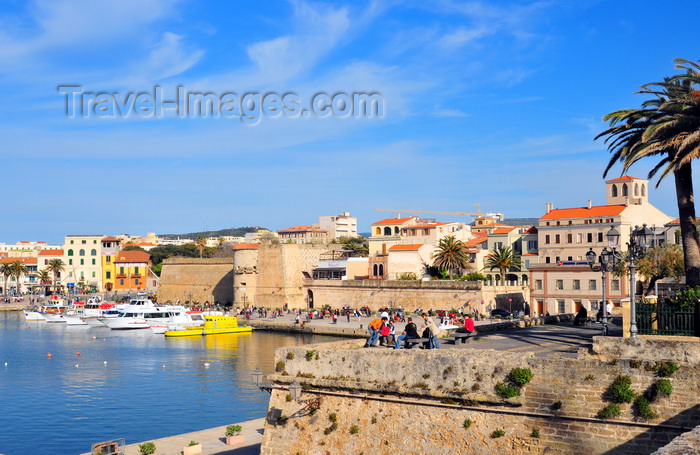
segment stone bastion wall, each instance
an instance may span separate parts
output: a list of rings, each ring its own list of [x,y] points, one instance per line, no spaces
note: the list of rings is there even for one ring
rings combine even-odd
[[[268,378],[273,384],[261,454],[385,454],[408,453],[434,454],[461,453],[491,454],[495,453],[628,454],[651,453],[697,425],[700,418],[700,365],[686,362],[682,350],[700,350],[697,343],[692,347],[685,345],[676,350],[667,345],[660,355],[643,360],[626,357],[606,358],[614,354],[611,339],[606,339],[603,354],[580,352],[579,359],[533,358],[527,354],[471,349],[447,350],[422,350],[362,349],[362,342],[356,340],[278,349],[276,353],[276,373]],[[629,376],[632,390],[639,394],[651,389],[659,379],[658,366],[668,360],[674,361],[680,368],[669,377],[673,390],[670,396],[657,399],[650,404],[657,417],[646,420],[636,415],[632,403],[620,404],[621,415],[603,420],[597,413],[612,402],[611,385],[618,376]],[[520,389],[521,396],[503,399],[495,391],[499,383],[508,384],[510,371],[516,367],[530,369],[533,378]],[[306,389],[299,400],[292,400],[287,385],[296,380]]]
[[[168,258],[163,261],[158,297],[160,302],[192,301],[201,303],[208,302],[212,303],[217,302],[222,305],[231,304],[233,300],[233,264],[231,258]]]

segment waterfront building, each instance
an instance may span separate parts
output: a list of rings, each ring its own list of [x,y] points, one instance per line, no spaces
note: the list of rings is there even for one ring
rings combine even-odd
[[[18,261],[22,263],[27,268],[27,273],[19,277],[19,281],[16,276],[9,276],[6,281],[3,276],[3,284],[2,293],[18,294],[29,293],[33,292],[35,287],[39,284],[37,280],[37,257],[16,257],[6,256],[1,258],[0,259],[0,265],[5,264],[11,264]]]
[[[114,257],[114,263],[116,271],[114,286],[115,291],[130,291],[146,290],[149,286],[149,279],[153,280],[154,274],[150,271],[151,259],[150,254],[140,251],[122,251],[117,251]]]
[[[113,236],[108,236],[101,239],[102,250],[101,251],[101,260],[102,272],[101,276],[103,289],[108,292],[112,291],[115,287],[116,273],[116,266],[115,262],[116,256],[120,249],[121,240]]]
[[[606,234],[613,226],[620,234],[620,250],[626,249],[625,245],[629,241],[630,229],[638,225],[646,224],[650,227],[665,226],[673,219],[648,202],[648,180],[628,176],[606,180],[606,205],[595,206],[589,201],[587,206],[559,209],[554,209],[551,203],[546,204],[546,213],[540,218],[538,228],[538,264],[530,264],[531,305],[535,313],[575,313],[582,307],[594,312],[598,309],[602,296],[602,282],[601,273],[591,271],[585,256],[591,247],[598,256],[607,244]],[[607,274],[608,303],[619,306],[620,300],[629,296],[628,279]]]
[[[72,290],[102,291],[102,239],[106,236],[102,235],[69,235],[65,237],[63,248],[65,256],[63,260],[66,268],[66,275],[64,285]]]
[[[37,273],[47,269],[52,260],[59,259],[63,262],[64,252],[62,249],[46,249],[39,252],[37,260]],[[63,273],[59,271],[55,273],[51,271],[47,271],[51,277],[51,290],[56,290],[60,289],[62,277],[65,275],[65,269]]]
[[[280,241],[290,243],[327,243],[329,239],[329,234],[327,230],[312,226],[304,225],[290,227],[277,232]]]
[[[323,216],[319,217],[319,227],[328,232],[328,237],[331,239],[336,239],[344,237],[358,237],[357,222],[357,218],[350,215],[350,212],[342,212],[338,215],[330,216]]]

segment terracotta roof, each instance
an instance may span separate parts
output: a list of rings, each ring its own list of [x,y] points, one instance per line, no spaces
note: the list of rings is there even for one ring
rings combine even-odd
[[[607,179],[606,183],[609,182],[619,181],[632,180],[644,180],[639,178],[627,175],[614,179],[608,180]]]
[[[468,248],[475,247],[482,243],[489,241],[487,237],[484,233],[482,236],[481,233],[474,233],[476,234],[480,234],[479,236],[476,236],[466,241],[465,244]]]
[[[410,229],[429,228],[434,228],[440,226],[446,225],[451,223],[435,222],[437,223],[425,224],[413,225],[404,227],[404,229]]]
[[[137,246],[152,246],[154,247],[158,245],[152,243],[146,242],[140,242],[142,243],[138,243]]]
[[[290,227],[282,230],[276,231],[279,233],[291,232],[308,231],[327,232],[327,230],[322,229],[318,227],[316,227],[305,225],[298,225],[300,226],[296,226]]]
[[[415,251],[419,249],[419,248],[423,246],[423,244],[398,244],[400,245],[395,245],[389,248],[389,251]]]
[[[18,241],[18,243],[25,244],[31,243],[32,242],[26,241]]]
[[[40,256],[63,256],[65,250],[61,249],[44,249],[46,250],[42,250],[37,254]]]
[[[533,234],[538,232],[538,230],[536,226],[532,226],[524,232],[527,234]]]
[[[2,257],[4,258],[0,258],[0,263],[13,263],[19,261],[24,264],[37,264],[37,258],[19,257]]]
[[[402,224],[406,222],[414,219],[414,217],[408,217],[406,218],[391,218],[378,221],[374,223],[371,224],[373,225],[386,224]]]
[[[256,243],[238,243],[231,248],[235,250],[240,249],[255,249],[259,248],[260,245]]]
[[[560,209],[554,209],[540,218],[540,220],[562,219],[583,218],[588,218],[610,216],[616,216],[623,212],[628,207],[624,205],[606,205],[602,206],[594,206],[590,208],[585,207]]]
[[[680,225],[680,218],[675,218],[664,225],[667,226]],[[700,217],[696,217],[696,224],[700,224]]]
[[[492,235],[497,234],[505,234],[510,233],[513,229],[514,231],[515,227],[508,227],[506,228],[500,228],[494,229],[491,233]]]
[[[151,255],[148,253],[140,251],[131,251],[121,251],[117,252],[116,256],[115,263],[146,263],[150,261]]]
[[[108,241],[121,241],[117,238],[112,236],[109,236],[102,239],[103,242]]]

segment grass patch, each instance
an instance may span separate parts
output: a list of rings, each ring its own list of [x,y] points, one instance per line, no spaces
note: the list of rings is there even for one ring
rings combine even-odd
[[[463,422],[463,426],[466,430],[467,429],[473,424],[473,421],[472,420],[467,418]]]
[[[657,374],[662,377],[670,377],[673,373],[679,369],[679,367],[675,362],[671,361],[667,361],[657,365]]]
[[[502,398],[506,399],[517,396],[520,396],[520,391],[518,387],[511,385],[505,384],[501,382],[496,384],[496,394]]]
[[[633,401],[636,395],[634,391],[631,389],[631,385],[632,381],[630,377],[625,375],[621,375],[616,378],[613,383],[611,387],[611,392],[615,403],[628,403]]]
[[[610,403],[604,408],[599,411],[597,415],[601,419],[606,419],[619,416],[621,412],[620,406],[614,403]]]
[[[501,429],[496,429],[498,430],[494,430],[491,434],[490,437],[494,439],[497,438],[503,437],[505,435],[505,431]]]
[[[527,368],[515,368],[511,370],[510,375],[511,380],[516,384],[521,387],[528,383],[532,379],[533,375],[531,369]]]

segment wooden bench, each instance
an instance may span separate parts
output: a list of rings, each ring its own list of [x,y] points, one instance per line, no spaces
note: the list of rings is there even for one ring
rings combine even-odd
[[[427,343],[429,340],[426,338],[413,338],[409,339],[405,339],[404,342],[407,346],[406,348],[409,349],[415,346],[416,345],[421,345],[421,347],[423,343]]]
[[[443,339],[445,341],[454,343],[455,345],[459,343],[465,343],[470,342],[472,338],[476,335],[476,332],[468,333],[459,332],[451,333],[451,336]]]

